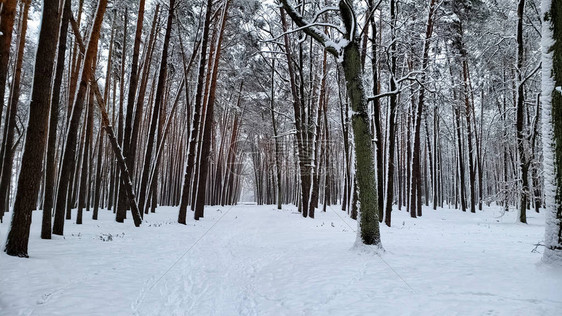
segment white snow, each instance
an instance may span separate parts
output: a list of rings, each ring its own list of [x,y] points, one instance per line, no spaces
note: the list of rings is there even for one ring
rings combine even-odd
[[[337,207],[329,207],[327,214],[317,210],[315,219],[304,219],[292,205],[279,212],[274,206],[241,205],[234,207],[207,207],[205,218],[198,222],[189,221],[187,226],[176,224],[177,208],[159,207],[156,214],[149,214],[140,228],[135,228],[129,217],[124,224],[114,223],[112,212],[100,211],[100,221],[86,220],[83,225],[65,224],[66,235],[49,241],[39,239],[41,212],[34,211],[29,260],[0,254],[0,315],[395,315],[557,315],[562,307],[562,270],[539,263],[543,249],[533,250],[544,235],[544,216],[529,212],[529,225],[516,224],[515,211],[503,215],[497,207],[474,214],[446,209],[435,211],[425,208],[423,218],[411,219],[405,211],[393,211],[394,228],[381,227],[382,239],[386,252],[381,254],[353,248],[356,223]],[[5,241],[8,225],[8,220],[0,226],[0,241]]]

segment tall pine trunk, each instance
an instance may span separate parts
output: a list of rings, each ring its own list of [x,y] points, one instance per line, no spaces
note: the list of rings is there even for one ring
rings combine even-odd
[[[522,223],[526,223],[526,212],[528,201],[529,186],[528,181],[528,174],[529,166],[526,149],[525,121],[525,101],[523,75],[524,53],[523,30],[523,18],[525,4],[525,0],[520,0],[518,6],[517,45],[517,89],[516,112],[517,147],[519,156],[519,167],[522,185],[521,186],[519,212],[519,221]]]
[[[192,129],[190,134],[189,149],[183,183],[178,219],[178,223],[186,224],[187,207],[189,203],[189,195],[191,183],[191,179],[194,167],[197,142],[196,140],[199,132],[199,121],[201,114],[203,99],[203,92],[205,77],[205,73],[207,58],[207,53],[209,32],[212,15],[212,9],[213,1],[209,0],[207,2],[205,19],[203,27],[199,65],[196,90]]]
[[[59,29],[60,16],[58,0],[44,0],[41,26],[36,54],[32,94],[30,105],[26,136],[22,160],[10,230],[7,237],[5,251],[9,256],[28,257],[28,244],[31,222],[32,212],[35,208],[37,200],[40,181],[37,181],[37,175],[41,174],[42,170],[48,132],[48,122],[50,106],[51,88],[57,43]]]
[[[171,33],[172,24],[175,5],[175,0],[170,0],[169,5],[169,10],[165,36],[163,44],[161,60],[156,91],[155,102],[152,114],[152,118],[150,126],[144,160],[144,169],[143,167],[139,198],[139,209],[143,212],[146,201],[146,196],[151,188],[148,185],[148,180],[150,167],[153,163],[152,159],[153,157],[152,153],[155,141],[155,136],[160,113],[160,108],[162,104],[165,85],[165,80],[167,75],[168,63],[168,50]]]
[[[7,126],[5,126],[6,135],[4,135],[5,141],[3,151],[4,151],[0,184],[0,220],[2,219],[4,212],[9,206],[9,199],[12,175],[13,161],[15,151],[14,144],[14,140],[20,91],[20,84],[26,36],[28,14],[31,0],[26,0],[24,4],[21,16],[20,28],[15,70],[13,77],[12,86],[9,101],[7,114]]]
[[[4,0],[2,3],[2,7],[0,15],[0,117],[1,119],[4,107],[4,99],[6,83],[8,74],[12,34],[14,23],[17,4],[18,0]]]
[[[97,53],[97,47],[103,19],[107,4],[107,0],[99,0],[86,51],[81,72],[79,86],[75,97],[69,124],[61,169],[57,194],[54,224],[53,227],[53,234],[63,235],[64,227],[64,213],[66,205],[68,187],[72,177],[72,169],[74,171],[78,131],[80,119],[84,106],[87,89],[89,82],[92,77],[93,69],[92,65]],[[69,196],[72,193],[68,192]]]

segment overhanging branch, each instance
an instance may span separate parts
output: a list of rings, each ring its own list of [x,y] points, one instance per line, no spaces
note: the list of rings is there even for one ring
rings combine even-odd
[[[294,7],[289,4],[287,0],[280,0],[283,8],[286,12],[291,18],[298,27],[306,34],[313,38],[326,48],[326,50],[336,57],[339,57],[339,52],[334,43],[329,37],[328,35],[314,27],[314,23],[310,23],[304,19],[304,17],[297,12]]]

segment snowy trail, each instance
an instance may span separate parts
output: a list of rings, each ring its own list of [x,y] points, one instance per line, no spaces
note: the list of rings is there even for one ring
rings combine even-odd
[[[39,227],[32,226],[31,258],[26,260],[0,255],[0,315],[355,315],[376,314],[387,315],[556,315],[562,307],[562,272],[538,264],[541,255],[530,251],[544,236],[543,216],[532,214],[528,225],[514,224],[514,212],[502,216],[495,208],[474,214],[445,209],[437,212],[427,209],[423,218],[412,219],[404,212],[394,212],[394,228],[382,227],[383,244],[387,250],[381,257],[353,249],[356,222],[344,216],[338,207],[329,208],[327,213],[317,212],[317,219],[305,219],[290,205],[279,211],[273,206],[240,205],[235,207],[207,207],[205,218],[198,222],[189,221],[186,226],[175,224],[177,208],[163,207],[147,217],[147,222],[140,228],[114,223],[111,212],[102,212],[102,220],[81,225],[68,224],[65,238],[45,241],[38,239]],[[5,239],[6,223],[0,226],[0,240]],[[40,223],[40,214],[36,212],[33,223]]]
[[[166,278],[164,285],[158,285],[139,311],[140,315],[166,314],[175,315],[323,315],[348,311],[359,315],[381,309],[391,313],[416,315],[421,312],[431,314],[437,311],[449,314],[455,309],[459,315],[473,314],[508,315],[548,315],[557,306],[562,308],[562,294],[554,293],[555,301],[532,298],[524,298],[530,288],[523,293],[507,293],[488,288],[497,286],[486,272],[479,276],[477,271],[465,271],[467,266],[454,257],[448,258],[447,249],[442,249],[435,243],[427,243],[427,253],[445,255],[432,264],[427,262],[420,267],[408,264],[408,260],[417,261],[414,254],[405,253],[398,255],[392,250],[381,258],[371,254],[361,254],[351,250],[355,235],[342,220],[330,213],[330,223],[318,218],[311,230],[310,220],[297,218],[298,214],[277,211],[270,207],[267,211],[275,213],[264,217],[264,207],[249,206],[244,208],[235,208],[197,246]],[[515,271],[507,264],[490,273],[506,278],[501,283],[518,283],[510,279]],[[488,269],[478,264],[478,254],[466,249],[465,255],[474,256],[469,263],[475,264],[476,269]],[[412,290],[406,282],[412,282],[418,290]],[[168,305],[162,306],[161,301],[167,301]],[[532,265],[521,270],[534,269]],[[484,236],[471,236],[479,240]],[[393,263],[383,262],[384,257]],[[468,230],[465,235],[473,235]]]

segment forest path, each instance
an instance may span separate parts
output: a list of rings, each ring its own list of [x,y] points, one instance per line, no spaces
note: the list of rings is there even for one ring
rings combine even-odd
[[[438,213],[427,210],[426,216],[417,220],[409,218],[405,212],[395,212],[395,228],[383,228],[383,242],[388,250],[383,256],[353,248],[356,224],[335,206],[326,213],[317,212],[317,219],[303,218],[291,205],[280,211],[273,206],[242,205],[232,208],[208,208],[207,214],[217,213],[214,225],[158,283],[145,293],[142,302],[135,310],[140,315],[358,315],[374,313],[425,315],[458,313],[464,315],[547,315],[562,307],[562,293],[556,293],[556,288],[562,285],[562,275],[549,279],[551,272],[535,267],[541,255],[530,252],[534,238],[541,238],[540,218],[532,218],[529,226],[509,223],[511,214],[499,218],[493,212],[473,214],[444,210]],[[193,240],[185,245],[186,250],[193,245]]]
[[[155,214],[148,214],[141,228],[135,228],[128,218],[125,223],[116,223],[112,212],[103,210],[97,223],[89,220],[81,226],[67,220],[64,237],[56,236],[51,240],[39,239],[41,212],[34,212],[29,260],[0,255],[0,315],[305,315],[557,315],[562,308],[562,271],[539,265],[542,248],[532,251],[544,235],[544,217],[540,214],[529,214],[529,225],[515,224],[516,212],[502,214],[497,207],[473,214],[450,209],[432,210],[425,208],[423,218],[411,219],[405,211],[393,211],[393,227],[380,226],[385,253],[381,255],[354,248],[356,223],[337,207],[330,207],[326,213],[317,212],[315,219],[303,218],[292,205],[279,210],[272,206],[239,205],[232,207],[207,206],[204,218],[196,223],[190,216],[187,225],[177,225],[177,207],[160,207]],[[9,223],[0,224],[0,242],[4,241]]]
[[[371,262],[373,267],[380,258],[371,256],[356,269],[357,265],[352,261],[356,256],[350,251],[356,236],[350,227],[357,224],[353,221],[337,217],[328,222],[321,219],[305,219],[295,211],[280,211],[271,206],[241,206],[220,211],[225,213],[215,225],[162,279],[145,297],[138,311],[141,315],[163,314],[182,315],[200,314],[205,315],[270,315],[275,314],[296,315],[322,311],[324,306],[330,303],[342,293],[353,295],[353,286],[366,272],[367,262]],[[396,282],[396,289],[405,287]],[[308,302],[308,297],[319,297]],[[379,266],[378,271],[385,266]]]

